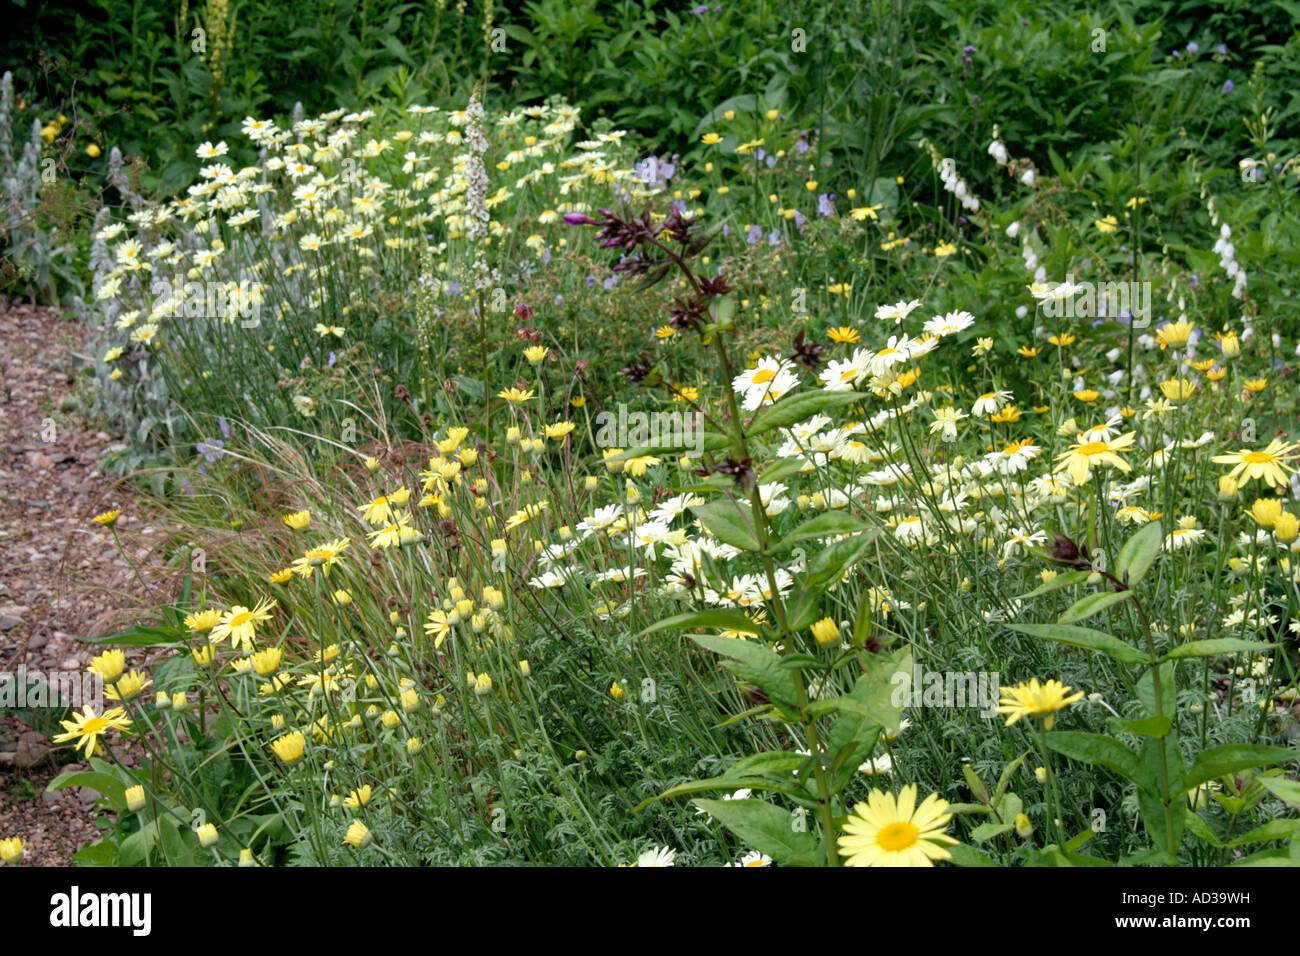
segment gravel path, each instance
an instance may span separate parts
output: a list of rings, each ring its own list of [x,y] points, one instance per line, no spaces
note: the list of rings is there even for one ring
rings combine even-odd
[[[138,517],[132,514],[130,488],[99,473],[100,459],[116,439],[85,424],[72,397],[86,382],[79,376],[85,356],[78,325],[61,319],[58,309],[0,302],[0,687],[14,674],[41,675],[81,673],[97,650],[77,638],[115,634],[148,616],[137,600],[140,590],[114,545],[111,532],[91,522],[89,517],[112,508],[122,508],[119,528],[128,542],[147,540]],[[59,732],[60,711],[49,708],[13,709],[0,700],[0,838],[17,835],[27,843],[26,865],[70,865],[78,848],[98,835],[93,822],[97,794],[87,789],[45,793],[46,784],[64,769],[80,769],[70,749],[51,749],[49,735]]]

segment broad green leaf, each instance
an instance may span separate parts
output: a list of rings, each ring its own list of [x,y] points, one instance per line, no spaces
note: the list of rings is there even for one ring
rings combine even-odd
[[[661,620],[640,632],[638,638],[656,631],[672,628],[704,627],[735,630],[759,635],[762,629],[739,610],[719,609],[678,614]]]
[[[1116,604],[1128,600],[1133,596],[1131,591],[1096,593],[1088,595],[1076,602],[1059,617],[1058,623],[1066,625],[1087,619]]]
[[[1068,840],[1065,846],[1066,852],[1073,852],[1085,845],[1096,836],[1096,831],[1089,827]]]
[[[1005,766],[998,780],[992,799],[995,805],[1000,802],[1009,785],[1011,778],[1023,763],[1030,752],[1026,751],[1013,761]]]
[[[819,670],[825,670],[828,666],[828,662],[810,655],[809,654],[782,654],[780,666],[792,670],[812,669]]]
[[[1248,844],[1290,839],[1300,832],[1300,819],[1275,819],[1257,827],[1228,843],[1228,847],[1236,847]]]
[[[1259,851],[1229,865],[1235,867],[1295,867],[1300,866],[1300,859],[1293,857],[1286,849],[1270,849]]]
[[[789,773],[800,768],[810,757],[788,751],[764,751],[749,756],[736,763],[728,771],[728,776],[758,776],[771,773]]]
[[[92,866],[109,867],[119,865],[119,854],[117,845],[113,842],[112,838],[106,837],[85,846],[74,855],[73,861],[82,866]]]
[[[1221,638],[1190,642],[1173,648],[1159,659],[1163,661],[1183,658],[1210,657],[1225,654],[1244,652],[1252,653],[1261,652],[1276,645],[1233,638]]]
[[[798,632],[810,627],[818,617],[822,589],[818,587],[799,587],[788,595],[786,601],[786,613],[788,625],[791,631]]]
[[[874,532],[842,539],[816,552],[808,563],[804,585],[809,588],[816,588],[841,579],[846,568],[852,565],[870,545],[874,539]]]
[[[634,808],[633,812],[639,812],[652,803],[681,795],[709,790],[718,790],[733,791],[741,789],[761,790],[782,793],[792,797],[804,798],[808,795],[793,779],[789,782],[777,781],[764,777],[743,777],[721,776],[693,781],[675,786],[654,797],[644,800]]]
[[[1126,732],[1150,737],[1161,738],[1170,733],[1173,725],[1168,717],[1149,717],[1133,721],[1111,718],[1108,722],[1118,732]]]
[[[126,807],[125,796],[125,787],[117,777],[109,773],[90,771],[74,771],[60,774],[47,786],[47,790],[52,791],[75,787],[87,787],[96,791],[103,795],[118,813],[125,812]]]
[[[1300,782],[1282,777],[1258,777],[1257,782],[1271,792],[1281,800],[1293,806],[1300,807]]]
[[[955,865],[963,867],[995,867],[999,864],[982,851],[964,844],[960,844],[946,848],[951,856],[952,861]]]
[[[1209,845],[1215,848],[1224,848],[1223,842],[1212,830],[1204,819],[1188,807],[1186,817],[1186,828],[1194,835]]]
[[[800,471],[803,464],[801,460],[793,458],[782,458],[769,465],[759,473],[758,480],[759,484],[772,484]]]
[[[692,511],[711,534],[723,542],[746,551],[758,551],[759,547],[754,529],[752,512],[742,509],[732,500],[720,500],[692,507]]]
[[[178,631],[170,628],[138,626],[120,633],[99,638],[81,637],[76,638],[84,643],[97,643],[128,646],[157,646],[174,644],[183,640],[184,636]]]
[[[978,825],[971,832],[970,837],[973,841],[981,843],[1014,829],[1014,822],[991,822]]]
[[[1300,760],[1300,751],[1258,744],[1227,744],[1206,749],[1199,754],[1187,774],[1178,793],[1186,792],[1208,781],[1251,768]]]
[[[715,635],[687,635],[690,639],[701,646],[739,662],[743,666],[740,671],[733,667],[742,678],[756,684],[775,702],[782,702],[791,707],[796,696],[794,678],[790,671],[781,667],[781,657],[774,652],[754,641],[749,641]]]
[[[1117,558],[1114,574],[1133,588],[1142,579],[1161,552],[1163,540],[1163,531],[1159,522],[1150,522],[1125,542]]]
[[[795,543],[804,540],[848,534],[866,530],[870,527],[868,523],[842,510],[834,510],[822,513],[801,523],[772,547],[773,552],[779,552],[787,549]]]
[[[1151,847],[1121,859],[1119,865],[1125,867],[1131,867],[1152,865],[1169,866],[1177,866],[1179,861],[1168,853],[1165,849],[1157,847]]]
[[[1101,652],[1122,663],[1136,663],[1146,661],[1146,655],[1110,634],[1089,628],[1066,624],[1020,624],[1012,623],[1008,625],[1014,630],[1036,637]]]
[[[764,801],[753,797],[746,799],[725,801],[696,798],[692,802],[716,819],[748,846],[771,857],[773,861],[785,865],[816,866],[822,862],[818,838],[805,830],[796,829],[797,815]],[[827,833],[826,838],[831,839],[832,835]]]
[[[988,789],[972,766],[968,763],[962,763],[962,772],[972,793],[979,802],[987,804],[991,802],[991,796]]]
[[[835,392],[817,391],[787,396],[759,412],[755,417],[746,432],[747,437],[754,437],[775,428],[786,427],[802,422],[821,412],[868,399],[866,395],[854,392]]]
[[[1174,664],[1166,662],[1158,665],[1162,700],[1160,710],[1166,717],[1177,713],[1177,689],[1174,677]],[[1149,668],[1142,673],[1137,685],[1137,697],[1148,716],[1157,716],[1157,712],[1153,671]]]
[[[1053,731],[1045,735],[1046,745],[1053,750],[1082,763],[1103,766],[1115,771],[1141,788],[1154,787],[1156,782],[1149,777],[1136,754],[1117,740],[1100,734],[1068,731]]]
[[[1091,572],[1085,571],[1074,571],[1059,574],[1055,577],[1022,596],[1022,600],[1043,595],[1047,593],[1081,583],[1091,577]]]

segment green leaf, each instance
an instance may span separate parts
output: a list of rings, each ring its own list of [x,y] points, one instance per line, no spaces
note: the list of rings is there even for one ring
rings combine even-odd
[[[1132,721],[1115,718],[1111,718],[1108,722],[1118,732],[1126,732],[1150,737],[1161,738],[1169,734],[1172,729],[1172,724],[1168,717],[1150,717]]]
[[[1096,836],[1096,831],[1089,827],[1068,840],[1065,846],[1065,852],[1071,853],[1079,849],[1091,840]]]
[[[1277,840],[1286,840],[1295,836],[1300,830],[1300,819],[1275,819],[1255,828],[1227,844],[1231,848],[1253,843],[1271,842]]]
[[[1032,636],[1101,652],[1122,663],[1133,663],[1146,661],[1144,654],[1110,634],[1089,628],[1060,623],[1054,624],[1020,624],[1012,623],[1007,626],[1015,630]]]
[[[819,841],[812,833],[795,829],[797,816],[770,803],[753,797],[746,799],[729,801],[698,799],[691,801],[723,824],[743,842],[754,849],[771,857],[773,861],[785,865],[815,866],[822,862]]]
[[[739,610],[720,609],[703,611],[688,612],[665,618],[646,628],[636,636],[641,637],[656,631],[672,628],[704,627],[735,630],[755,634],[761,634],[761,628]]]
[[[866,530],[871,527],[868,523],[852,515],[841,509],[825,512],[801,523],[772,547],[773,553],[785,550],[798,541],[848,534]]]
[[[712,534],[721,541],[746,551],[757,552],[759,548],[753,524],[753,514],[740,509],[736,503],[730,500],[720,500],[692,507],[692,511]]]
[[[828,662],[808,654],[793,653],[781,655],[781,666],[787,669],[796,670],[808,669],[821,670],[827,669]]]
[[[85,846],[74,855],[73,861],[79,865],[88,866],[110,867],[118,865],[118,848],[111,837],[106,837]]]
[[[1293,867],[1300,866],[1300,860],[1290,855],[1289,851],[1282,849],[1270,849],[1259,851],[1231,864],[1234,867]]]
[[[47,786],[47,790],[52,791],[75,787],[88,787],[102,794],[119,814],[125,812],[126,806],[124,785],[114,774],[92,771],[73,771],[60,774]]]
[[[1026,751],[1013,761],[1005,766],[996,785],[992,799],[993,804],[997,805],[1008,788],[1011,778],[1023,763],[1030,751]]]
[[[991,822],[978,825],[971,831],[970,838],[976,842],[983,842],[1014,829],[1014,822]]]
[[[962,772],[975,798],[982,803],[987,804],[991,802],[991,796],[988,789],[972,766],[967,763],[962,763]]]
[[[1300,807],[1300,782],[1282,777],[1258,777],[1257,782],[1271,792],[1281,800],[1293,806]]]
[[[1118,592],[1105,592],[1088,595],[1076,602],[1058,618],[1058,624],[1071,624],[1089,618],[1114,605],[1132,598],[1132,591],[1120,591]]]
[[[1042,595],[1057,590],[1081,583],[1091,577],[1091,572],[1085,571],[1073,571],[1057,575],[1057,576],[1022,596],[1022,600]]]
[[[753,437],[775,428],[786,427],[802,422],[823,411],[866,400],[869,396],[854,392],[836,392],[816,391],[788,396],[759,412],[746,431],[746,437]]]
[[[705,648],[740,662],[741,668],[732,667],[742,679],[758,685],[774,702],[781,702],[792,708],[796,695],[794,678],[791,672],[781,667],[781,657],[757,642],[724,637],[717,635],[687,635],[691,640]]]
[[[818,587],[798,587],[787,596],[786,603],[787,622],[791,631],[796,632],[809,628],[817,619],[822,589]]]
[[[1284,748],[1253,744],[1228,744],[1205,749],[1199,754],[1187,774],[1178,793],[1186,792],[1208,781],[1256,767],[1283,763],[1300,759],[1300,752]]]
[[[846,568],[852,565],[871,544],[875,537],[875,531],[867,534],[857,535],[837,541],[815,553],[809,561],[804,581],[806,588],[817,588],[840,580],[843,576]]]
[[[1131,588],[1140,582],[1161,552],[1163,540],[1163,532],[1159,522],[1150,522],[1125,542],[1118,556],[1114,573]]]
[[[174,644],[183,640],[183,635],[174,629],[161,627],[137,626],[121,633],[98,638],[80,637],[76,639],[88,643],[102,643],[127,646],[157,646]]]
[[[1186,818],[1186,829],[1207,844],[1217,849],[1223,848],[1224,844],[1212,830],[1204,819],[1188,807]]]
[[[1067,731],[1054,731],[1045,735],[1046,745],[1055,751],[1082,763],[1107,767],[1142,788],[1154,789],[1155,783],[1142,765],[1137,755],[1114,738],[1092,733]]]
[[[758,476],[758,483],[763,484],[769,484],[774,483],[800,471],[802,467],[802,461],[792,458],[784,458],[774,462],[761,471]]]
[[[766,777],[743,777],[721,776],[688,782],[673,787],[656,796],[644,800],[634,808],[633,812],[639,812],[652,803],[681,795],[709,790],[724,790],[731,791],[746,789],[779,792],[795,798],[806,798],[808,794],[794,781],[776,781]]]
[[[787,751],[764,751],[749,756],[739,761],[728,770],[728,776],[759,776],[772,773],[790,773],[798,769],[810,759],[808,756]]]
[[[960,844],[946,848],[951,856],[951,860],[955,865],[963,867],[995,867],[999,864],[982,851],[964,844]]]
[[[1173,659],[1216,656],[1222,654],[1245,652],[1251,653],[1258,652],[1274,647],[1272,643],[1264,643],[1233,638],[1222,638],[1190,642],[1173,648],[1160,658],[1161,662]]]

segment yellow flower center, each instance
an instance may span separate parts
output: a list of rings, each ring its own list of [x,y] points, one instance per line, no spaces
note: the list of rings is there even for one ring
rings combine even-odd
[[[887,825],[880,829],[876,838],[879,847],[888,852],[897,852],[907,849],[916,843],[919,836],[919,831],[912,823],[905,821],[899,821]]]
[[[240,627],[247,623],[252,617],[252,612],[245,611],[233,616],[228,623],[231,628]]]
[[[762,369],[757,371],[753,377],[753,382],[756,384],[761,384],[769,381],[775,377],[775,371],[768,369]]]
[[[97,734],[108,728],[108,720],[102,716],[97,716],[85,722],[82,727],[82,735]]]
[[[1267,464],[1274,461],[1274,457],[1270,453],[1259,451],[1253,451],[1247,453],[1242,456],[1242,462],[1250,464]]]
[[[1078,449],[1079,454],[1087,456],[1091,456],[1100,454],[1109,450],[1106,442],[1095,441],[1081,445]]]

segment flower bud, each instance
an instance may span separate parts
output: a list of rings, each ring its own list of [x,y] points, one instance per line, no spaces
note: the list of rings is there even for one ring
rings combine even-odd
[[[131,812],[136,813],[140,812],[146,805],[146,794],[143,786],[137,785],[126,789],[124,793],[124,797],[127,809]]]

